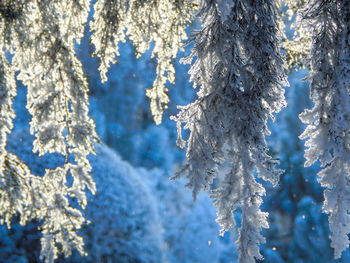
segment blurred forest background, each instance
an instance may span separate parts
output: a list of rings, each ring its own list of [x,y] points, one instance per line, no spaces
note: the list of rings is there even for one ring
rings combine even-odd
[[[176,146],[176,126],[168,117],[177,113],[176,105],[185,105],[193,99],[196,91],[192,87],[187,73],[188,67],[179,63],[179,59],[189,53],[191,46],[187,47],[175,62],[176,68],[176,87],[169,86],[170,103],[162,124],[156,127],[149,110],[149,102],[145,95],[145,89],[150,88],[155,77],[155,61],[150,58],[150,52],[136,60],[133,47],[129,44],[121,44],[119,63],[112,66],[108,74],[108,82],[102,84],[99,76],[97,59],[89,55],[94,51],[88,40],[90,36],[88,32],[81,45],[77,47],[90,86],[90,109],[102,143],[96,146],[97,155],[90,158],[97,187],[97,195],[91,197],[85,214],[91,223],[84,228],[83,233],[89,255],[83,258],[77,252],[69,258],[59,258],[58,262],[165,262],[176,263],[183,262],[220,263],[237,262],[237,256],[232,236],[238,233],[226,233],[224,237],[219,237],[219,228],[215,221],[216,212],[206,192],[199,195],[197,202],[193,203],[191,191],[185,188],[183,180],[169,181],[169,177],[182,165],[185,153]],[[276,121],[270,124],[272,135],[268,138],[272,156],[279,159],[285,172],[281,177],[279,186],[275,188],[265,183],[267,190],[262,210],[268,211],[270,228],[263,231],[267,241],[262,248],[265,263],[311,263],[350,262],[350,253],[346,251],[341,259],[334,260],[330,243],[327,216],[321,212],[323,198],[322,189],[317,181],[318,166],[304,168],[304,146],[298,137],[305,128],[297,116],[305,109],[311,107],[308,84],[302,81],[307,71],[291,72],[289,77],[290,87],[286,87],[287,107],[278,115]],[[14,130],[9,139],[8,149],[23,159],[35,174],[44,174],[44,167],[55,167],[61,157],[54,154],[40,158],[31,152],[33,139],[29,134],[29,115],[25,107],[26,88],[18,82],[19,93],[15,101],[16,117]],[[10,230],[4,225],[0,225],[0,262],[38,262],[40,250],[40,234],[34,223],[23,227],[14,222]],[[239,211],[235,216],[240,218]]]

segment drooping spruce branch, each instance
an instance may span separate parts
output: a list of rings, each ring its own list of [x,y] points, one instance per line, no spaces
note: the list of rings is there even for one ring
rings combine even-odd
[[[79,43],[84,31],[84,26],[87,21],[90,1],[86,0],[73,1],[69,0],[61,1],[34,1],[26,1],[21,10],[22,14],[19,26],[15,28],[15,34],[12,63],[14,68],[20,72],[18,78],[28,87],[27,102],[27,107],[32,117],[31,124],[31,133],[35,135],[33,151],[38,152],[40,156],[49,153],[59,153],[67,157],[64,165],[53,170],[47,169],[41,183],[40,196],[44,201],[39,218],[45,219],[41,227],[43,235],[41,240],[42,246],[42,257],[48,262],[53,262],[59,252],[63,252],[65,256],[70,256],[72,248],[77,248],[80,253],[84,255],[82,238],[76,233],[86,221],[80,210],[71,206],[70,197],[75,197],[83,209],[87,204],[85,188],[95,193],[95,185],[90,175],[91,167],[87,158],[88,154],[93,153],[92,142],[97,137],[93,121],[88,115],[88,109],[87,84],[83,74],[82,66],[75,53],[75,42]],[[67,175],[71,175],[73,179],[72,186],[67,186]]]
[[[16,90],[15,83],[14,73],[6,58],[4,53],[0,51],[0,117],[1,115],[0,124],[0,174],[2,174],[4,169],[3,164],[5,160],[7,153],[6,148],[7,136],[11,131],[13,127],[13,123],[12,121],[15,116],[13,108],[13,99],[16,94]],[[0,45],[0,49],[2,49],[1,43]]]
[[[254,258],[261,259],[259,244],[265,241],[260,233],[261,229],[268,228],[267,213],[260,211],[261,197],[266,191],[255,179],[254,173],[257,171],[258,176],[276,185],[281,171],[274,168],[278,162],[268,155],[265,135],[269,134],[266,120],[285,105],[283,85],[288,85],[284,75],[283,61],[280,51],[280,37],[277,25],[278,20],[275,1],[228,1],[225,6],[221,1],[202,0],[199,14],[202,19],[203,29],[192,36],[194,47],[191,54],[184,62],[191,63],[192,59],[197,58],[190,68],[191,79],[195,87],[199,87],[198,98],[191,104],[180,107],[181,111],[174,119],[178,127],[178,145],[184,148],[187,144],[186,163],[181,171],[175,177],[186,176],[189,180],[188,187],[192,188],[194,199],[201,189],[210,190],[218,210],[217,222],[222,226],[221,234],[235,226],[233,213],[240,206],[242,213],[242,221],[237,242],[240,255],[239,262],[255,262]],[[191,132],[186,142],[181,136],[182,125]],[[228,171],[222,181],[218,179],[218,171],[224,166]],[[217,179],[214,186],[213,179]]]
[[[30,180],[31,176],[28,168],[17,157],[6,150],[7,138],[13,127],[13,119],[15,115],[13,108],[13,99],[16,94],[14,72],[4,53],[4,41],[0,45],[0,129],[0,209],[0,223],[6,223],[10,228],[12,219],[16,214],[20,214],[20,222],[23,224],[30,218],[32,213],[26,212],[26,207],[31,206],[31,201],[33,201],[30,194],[31,186]],[[6,30],[2,26],[1,31]]]
[[[1,223],[6,223],[10,228],[12,219],[17,213],[20,217],[20,222],[23,224],[35,217],[35,212],[33,208],[35,198],[31,191],[34,185],[37,181],[30,173],[28,168],[18,157],[13,154],[8,152],[6,148],[7,138],[13,127],[13,121],[15,114],[13,107],[13,100],[16,95],[16,86],[14,70],[6,55],[6,50],[11,50],[11,48],[16,41],[15,34],[16,36],[15,28],[20,24],[19,19],[21,16],[22,4],[14,1],[1,1],[0,6],[0,34],[2,37],[0,43],[0,201],[0,219]]]
[[[308,125],[300,138],[307,139],[305,144],[308,148],[305,153],[306,161],[305,165],[309,166],[319,160],[323,169],[318,173],[320,185],[325,186],[323,211],[328,214],[331,234],[331,245],[334,249],[334,258],[340,258],[342,252],[349,246],[350,220],[349,210],[350,204],[350,188],[349,184],[350,176],[350,169],[349,165],[350,149],[349,145],[350,139],[349,131],[350,127],[350,98],[349,94],[350,84],[350,5],[349,1],[342,1],[323,0],[319,1],[313,1],[308,4],[303,12],[303,21],[312,33],[312,47],[310,57],[310,64],[311,70],[308,77],[311,91],[310,96],[314,103],[313,109],[305,110],[300,116],[301,120]]]
[[[119,52],[118,43],[126,41],[126,38],[130,39],[136,49],[138,57],[146,51],[153,42],[152,57],[157,58],[156,75],[152,89],[148,89],[146,94],[150,99],[150,106],[152,114],[156,123],[160,124],[162,120],[162,116],[164,109],[169,101],[165,84],[169,82],[174,85],[175,77],[175,70],[172,61],[177,55],[178,51],[182,49],[183,42],[187,37],[185,30],[189,24],[193,19],[194,13],[197,9],[196,1],[182,0],[153,0],[149,1],[141,0],[98,0],[94,7],[95,11],[93,21],[91,21],[90,26],[93,33],[91,38],[92,42],[95,47],[95,53],[100,59],[100,68],[101,78],[103,82],[107,80],[107,72],[110,64],[116,62],[116,56],[119,56]]]

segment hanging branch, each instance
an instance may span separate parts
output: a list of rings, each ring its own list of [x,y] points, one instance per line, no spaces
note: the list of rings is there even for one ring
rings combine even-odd
[[[350,220],[349,210],[350,188],[348,183],[350,179],[349,161],[350,155],[349,141],[350,117],[350,99],[349,95],[350,79],[349,75],[350,61],[350,2],[345,0],[341,1],[324,0],[320,1],[312,1],[303,12],[304,23],[309,27],[312,33],[312,47],[310,57],[311,70],[307,79],[310,83],[310,96],[314,103],[313,108],[305,110],[299,117],[307,126],[300,138],[307,139],[305,144],[308,148],[305,152],[305,166],[309,166],[319,160],[323,169],[318,173],[320,185],[325,186],[323,211],[329,215],[331,245],[334,249],[334,258],[340,258],[342,252],[349,246]]]
[[[42,245],[41,256],[48,262],[53,262],[59,252],[63,252],[65,256],[69,256],[74,247],[84,256],[82,237],[78,236],[77,232],[86,221],[80,210],[71,206],[71,197],[75,197],[81,206],[85,208],[87,201],[85,187],[95,194],[95,184],[90,175],[91,167],[87,158],[88,154],[94,153],[92,143],[97,137],[93,121],[88,115],[88,92],[87,83],[83,75],[82,66],[75,53],[75,42],[79,43],[84,31],[84,25],[87,21],[90,1],[86,0],[73,1],[67,0],[63,1],[30,1],[24,6],[23,11],[24,16],[21,21],[21,27],[17,28],[19,40],[13,58],[13,64],[19,72],[18,78],[28,87],[27,104],[28,111],[32,115],[31,126],[31,133],[35,135],[33,151],[38,152],[40,156],[49,153],[59,153],[65,156],[66,160],[63,166],[52,170],[47,169],[42,181],[41,198],[46,201],[40,216],[44,219],[41,229],[43,234],[41,241]],[[71,187],[67,185],[67,174],[73,178]],[[59,242],[61,249],[56,246]]]
[[[202,0],[200,14],[203,25],[202,30],[192,36],[194,47],[191,54],[184,62],[191,63],[193,58],[198,57],[190,68],[191,80],[199,89],[196,101],[186,106],[180,107],[181,111],[174,119],[178,127],[178,144],[181,148],[187,145],[186,162],[183,168],[175,177],[186,176],[189,180],[187,186],[191,188],[195,199],[200,190],[211,190],[211,196],[217,207],[217,221],[222,227],[221,234],[235,226],[233,214],[240,206],[242,213],[242,220],[237,243],[240,254],[239,262],[254,262],[262,257],[259,251],[259,244],[265,241],[260,233],[262,228],[269,227],[266,218],[268,213],[259,211],[265,189],[255,180],[254,171],[260,177],[276,185],[282,171],[274,168],[278,162],[268,155],[265,135],[269,134],[266,120],[285,106],[283,85],[288,84],[284,75],[283,59],[280,53],[280,36],[277,25],[278,20],[275,1],[229,1],[224,4],[220,1]],[[181,129],[184,122],[184,129],[190,129],[189,138],[185,142],[181,136]],[[221,181],[218,174],[221,169],[230,167]]]
[[[152,88],[147,90],[146,94],[150,99],[150,107],[154,120],[157,124],[161,124],[163,112],[169,101],[165,84],[168,82],[174,85],[175,77],[175,70],[172,60],[176,58],[178,51],[182,49],[183,41],[187,39],[185,30],[193,18],[194,13],[197,9],[197,3],[187,0],[153,0],[149,1],[141,0],[115,0],[111,1],[103,0],[98,0],[95,5],[94,19],[90,24],[92,35],[91,40],[95,47],[95,54],[100,58],[100,68],[101,78],[104,83],[108,79],[106,74],[111,63],[117,63],[115,56],[119,56],[118,42],[125,42],[127,37],[131,40],[136,49],[137,57],[146,52],[150,45],[155,44],[151,55],[157,59],[156,76]]]

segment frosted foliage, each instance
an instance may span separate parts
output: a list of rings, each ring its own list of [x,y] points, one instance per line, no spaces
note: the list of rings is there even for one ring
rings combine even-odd
[[[35,199],[32,195],[31,190],[34,183],[35,185],[35,177],[32,176],[27,166],[22,163],[16,156],[8,152],[4,158],[3,157],[2,170],[0,184],[0,206],[1,212],[0,219],[2,224],[6,223],[10,228],[13,215],[19,214],[21,224],[26,223],[29,218],[33,215],[33,211],[39,207],[32,206],[33,202],[35,205]],[[31,209],[26,209],[26,206],[33,208]]]
[[[313,108],[304,111],[300,116],[301,120],[308,125],[300,138],[307,139],[305,144],[308,148],[305,153],[306,160],[305,165],[309,166],[319,160],[323,169],[318,173],[320,185],[325,186],[323,211],[328,214],[331,234],[331,245],[334,249],[334,258],[340,258],[342,252],[349,246],[350,221],[349,208],[350,192],[349,183],[350,175],[349,164],[350,150],[349,146],[350,100],[349,94],[350,82],[349,76],[350,62],[350,5],[349,1],[320,1],[310,3],[304,11],[304,23],[312,29],[311,70],[308,79],[310,83],[311,92],[310,96],[313,100],[314,104]]]
[[[302,22],[303,18],[303,15],[301,11],[309,1],[303,0],[283,0],[284,4],[289,8],[285,14],[287,20],[293,20],[293,16],[295,16],[294,20],[291,25],[291,29],[294,30],[294,35],[292,39],[285,38],[283,42],[283,48],[286,52],[288,68],[291,69],[310,68],[309,53],[310,55],[311,45],[312,45],[311,32],[306,24]]]
[[[1,92],[3,93],[1,109],[4,122],[1,127],[1,147],[3,152],[6,134],[11,126],[11,119],[13,115],[11,100],[14,95],[14,83],[12,70],[19,70],[18,78],[28,87],[27,108],[32,116],[31,125],[31,132],[36,137],[33,150],[41,155],[56,152],[67,157],[64,165],[55,169],[47,169],[44,177],[29,181],[26,176],[31,173],[24,168],[17,172],[21,168],[15,164],[20,162],[13,156],[8,156],[12,166],[6,163],[3,167],[7,166],[13,168],[15,172],[8,171],[19,178],[8,178],[4,181],[4,185],[13,184],[21,185],[18,193],[9,192],[8,197],[4,194],[11,206],[41,208],[40,212],[36,211],[36,217],[43,218],[42,233],[42,256],[47,262],[51,262],[56,258],[58,252],[63,252],[65,256],[69,256],[73,247],[83,254],[83,240],[76,233],[81,227],[85,220],[80,211],[70,206],[69,197],[75,197],[84,209],[86,205],[85,187],[95,193],[95,185],[89,174],[91,168],[87,157],[89,153],[93,152],[92,141],[96,137],[94,124],[88,115],[87,83],[83,75],[82,66],[75,54],[75,42],[79,43],[84,31],[84,25],[87,21],[90,1],[86,0],[64,1],[28,1],[2,1],[0,5],[1,31],[5,37],[1,52],[5,49],[13,53],[11,69],[9,69],[4,54],[0,54],[1,58]],[[26,198],[26,191],[35,192],[41,201],[40,206],[35,206],[35,200],[31,203]],[[67,173],[73,177],[73,182],[71,186],[67,186],[66,177]],[[69,154],[74,156],[74,161],[68,158]],[[60,250],[56,245],[60,242]]]
[[[61,252],[68,257],[74,247],[83,255],[83,239],[76,232],[87,222],[75,201],[84,209],[87,204],[86,189],[95,192],[95,184],[90,175],[91,169],[87,156],[94,152],[92,144],[97,137],[94,123],[88,115],[88,89],[81,63],[76,55],[76,44],[80,43],[89,14],[90,0],[59,0],[48,1],[26,0],[19,1],[3,0],[0,4],[0,31],[2,38],[0,46],[0,86],[1,92],[0,109],[1,113],[0,134],[0,164],[2,207],[2,219],[9,224],[13,214],[20,213],[24,223],[27,219],[36,218],[42,219],[42,255],[46,262],[53,262]],[[153,56],[157,58],[157,78],[154,83],[154,88],[146,92],[151,99],[152,109],[156,122],[160,124],[162,107],[168,100],[164,85],[167,81],[174,82],[174,68],[172,62],[186,37],[185,28],[192,19],[197,5],[189,1],[173,0],[175,1],[96,1],[95,14],[91,27],[93,31],[92,42],[96,48],[96,53],[101,59],[101,72],[104,76],[117,51],[118,40],[123,40],[124,33],[134,43],[138,54],[144,53],[150,44],[154,43]],[[42,156],[48,153],[58,153],[64,156],[65,160],[62,165],[52,169],[47,169],[43,177],[35,177],[16,156],[6,152],[6,137],[12,127],[12,119],[14,115],[12,108],[12,100],[15,95],[14,71],[18,72],[17,78],[28,88],[27,108],[32,117],[30,124],[31,132],[35,137],[32,150]],[[10,64],[6,59],[11,58]],[[26,210],[31,211],[28,216]]]
[[[278,19],[274,1],[233,1],[230,19],[223,20],[218,9],[221,2],[203,0],[201,4],[200,11],[203,26],[201,30],[193,35],[194,47],[191,54],[184,62],[189,64],[196,56],[197,58],[190,68],[191,80],[199,89],[197,99],[188,105],[179,107],[181,112],[173,118],[177,123],[178,131],[178,146],[183,147],[187,146],[186,163],[175,177],[186,176],[189,181],[187,186],[192,188],[195,199],[200,190],[211,190],[211,196],[217,208],[217,221],[222,227],[221,234],[235,226],[233,212],[240,207],[242,211],[242,220],[237,243],[241,262],[254,262],[262,257],[259,251],[259,246],[264,240],[260,233],[261,229],[268,228],[267,213],[260,212],[261,196],[265,194],[265,189],[255,180],[254,171],[258,171],[258,176],[276,185],[281,171],[274,168],[278,162],[268,155],[265,135],[269,134],[266,120],[285,105],[283,85],[288,85],[283,72],[283,60],[279,50],[280,35],[277,25]],[[185,141],[180,135],[183,123],[185,128],[190,130],[189,138]],[[218,172],[225,173],[223,180],[216,180],[215,186],[212,182],[218,176]]]
[[[0,4],[0,33],[3,37],[0,43],[0,114],[1,118],[0,123],[0,209],[1,213],[0,218],[0,223],[6,223],[10,228],[13,215],[19,214],[22,225],[35,214],[36,205],[33,190],[36,184],[36,179],[31,175],[27,166],[15,155],[6,150],[7,137],[13,127],[13,119],[15,115],[13,108],[13,99],[16,94],[16,88],[14,75],[14,71],[6,57],[5,50],[9,48],[13,26],[16,22],[16,19],[19,14],[19,8],[20,4],[9,1],[2,1]]]
[[[90,224],[85,224],[79,233],[84,237],[85,244],[84,249],[88,254],[85,258],[75,253],[68,258],[61,257],[55,262],[82,262],[89,263],[112,262],[164,262],[163,258],[162,225],[158,215],[157,204],[150,189],[146,186],[144,181],[145,177],[153,178],[155,174],[147,171],[141,174],[139,171],[126,162],[122,160],[120,156],[103,144],[95,144],[97,154],[89,156],[97,187],[96,195],[87,194],[89,201],[84,214],[90,220]],[[11,134],[11,139],[8,144],[8,148],[18,154],[24,161],[28,162],[33,173],[42,175],[45,167],[55,167],[60,164],[61,160],[60,156],[46,155],[42,157],[35,156],[32,152],[32,142],[33,138],[23,131],[17,131]],[[51,209],[51,213],[60,218],[64,224],[71,225],[66,219],[65,215],[56,210]],[[22,229],[22,236],[19,232],[14,239],[28,239],[27,233]],[[29,262],[39,262],[37,258],[31,259],[27,256]],[[44,212],[47,207],[41,204],[37,204]],[[70,210],[70,218],[78,212]],[[51,201],[46,203],[52,207]],[[63,187],[54,184],[53,187]],[[47,191],[54,191],[48,187]],[[48,254],[51,249],[46,249]],[[50,245],[50,241],[45,243]],[[34,243],[35,239],[30,241]]]
[[[0,43],[0,114],[1,118],[0,123],[0,209],[1,213],[0,218],[1,223],[5,223],[10,227],[12,217],[18,213],[21,215],[21,223],[24,223],[28,218],[27,210],[26,212],[22,205],[30,203],[30,196],[29,192],[30,182],[30,173],[28,169],[17,157],[6,150],[7,137],[13,127],[13,119],[15,115],[13,108],[13,99],[16,94],[16,87],[15,83],[14,72],[5,55],[5,51],[8,46],[10,37],[9,36],[12,29],[12,23],[15,19],[17,14],[16,9],[17,5],[3,0],[0,4],[0,34],[4,37]],[[13,5],[13,12],[9,9],[8,5]]]
[[[176,58],[178,51],[182,49],[183,41],[187,38],[185,30],[187,26],[193,19],[193,15],[197,8],[196,1],[182,0],[153,0],[149,1],[141,0],[98,0],[94,7],[95,11],[93,21],[89,24],[93,33],[91,39],[95,47],[95,53],[100,59],[100,66],[99,68],[103,82],[107,80],[106,74],[111,63],[116,63],[116,56],[119,56],[118,43],[126,41],[126,38],[130,39],[135,46],[138,57],[148,49],[151,43],[153,43],[152,57],[157,58],[156,74],[156,78],[153,83],[153,87],[147,90],[146,94],[150,99],[150,106],[152,114],[156,123],[161,124],[163,111],[169,101],[167,93],[166,82],[174,84],[175,78],[175,71],[172,60]]]
[[[6,157],[7,152],[5,148],[8,134],[11,130],[13,126],[12,120],[15,116],[12,104],[13,98],[16,94],[14,74],[5,56],[6,55],[2,53],[2,49],[0,45],[0,114],[1,118],[0,125],[0,172],[1,178],[3,171],[3,163]]]

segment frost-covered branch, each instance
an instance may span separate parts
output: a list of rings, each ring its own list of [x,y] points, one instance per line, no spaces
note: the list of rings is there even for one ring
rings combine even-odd
[[[18,19],[21,14],[21,3],[10,1],[2,1],[0,4],[0,33],[2,37],[0,43],[0,212],[1,210],[0,219],[1,223],[6,223],[10,228],[12,219],[16,214],[20,214],[20,221],[23,225],[27,220],[33,216],[33,209],[34,198],[31,192],[35,179],[31,174],[27,166],[19,160],[17,156],[8,152],[6,148],[8,135],[11,131],[13,127],[13,119],[15,115],[13,108],[13,100],[16,95],[16,87],[14,69],[7,59],[5,50],[10,50],[13,43],[15,32],[15,28],[19,23]]]
[[[350,220],[349,210],[350,204],[350,188],[349,184],[350,176],[349,164],[350,150],[349,146],[350,138],[349,133],[350,125],[350,99],[349,95],[350,81],[349,71],[350,67],[350,1],[339,1],[324,0],[320,1],[312,1],[306,8],[303,14],[305,23],[312,29],[311,70],[308,78],[311,90],[310,96],[315,104],[312,109],[304,111],[300,116],[301,120],[308,126],[300,137],[302,139],[308,139],[305,144],[308,148],[305,153],[307,167],[320,160],[322,169],[318,174],[321,185],[325,187],[323,211],[329,215],[329,220],[331,233],[331,245],[334,249],[334,258],[340,258],[342,252],[349,246]]]
[[[178,127],[178,145],[184,148],[187,144],[186,164],[176,177],[186,175],[189,180],[188,187],[192,188],[194,197],[202,190],[212,189],[212,197],[218,210],[218,222],[222,227],[222,234],[236,225],[232,214],[239,206],[242,211],[242,220],[239,237],[237,241],[241,262],[255,262],[254,258],[261,259],[259,244],[265,241],[260,233],[261,229],[268,227],[267,214],[260,211],[261,197],[266,190],[256,182],[254,174],[256,170],[258,176],[276,185],[281,171],[274,168],[278,162],[269,156],[265,138],[269,133],[266,120],[285,105],[283,85],[288,85],[284,75],[283,61],[280,51],[280,36],[277,24],[278,20],[275,1],[243,1],[237,0],[229,1],[224,4],[220,1],[202,0],[200,13],[203,23],[202,30],[193,35],[194,47],[191,54],[184,62],[191,63],[193,58],[198,57],[189,70],[195,87],[199,87],[197,100],[189,105],[180,107],[181,111],[174,119]],[[181,136],[182,123],[190,132],[188,140],[184,141]],[[218,172],[224,167],[230,167],[223,180],[218,179]],[[212,184],[216,177],[216,183]]]
[[[95,192],[95,185],[90,175],[91,167],[87,158],[88,154],[93,153],[92,142],[97,137],[93,121],[88,115],[88,93],[87,83],[83,75],[82,66],[75,53],[75,44],[79,42],[84,32],[84,26],[87,22],[90,0],[42,1],[30,0],[22,2],[20,23],[13,29],[11,49],[13,53],[12,64],[19,72],[18,78],[28,87],[27,108],[32,116],[31,125],[31,133],[35,135],[34,148],[33,150],[41,155],[57,152],[66,156],[66,161],[62,166],[53,170],[47,169],[45,175],[41,180],[41,188],[37,188],[43,202],[38,217],[44,219],[42,227],[42,255],[47,262],[53,262],[59,252],[63,252],[66,257],[70,255],[72,248],[77,248],[80,253],[84,255],[82,238],[75,233],[80,229],[85,220],[80,211],[71,207],[70,197],[75,197],[84,209],[87,201],[85,187],[93,193]],[[72,176],[72,186],[67,185],[67,174]],[[60,242],[60,250],[55,246]]]
[[[0,176],[3,172],[3,164],[5,160],[7,153],[6,148],[7,136],[10,132],[13,126],[13,122],[12,121],[15,115],[13,108],[13,99],[16,94],[16,88],[15,84],[14,73],[11,66],[6,59],[5,54],[0,51]],[[2,49],[1,44],[0,45],[0,49]]]
[[[178,51],[182,49],[182,43],[187,37],[185,30],[188,25],[193,19],[193,15],[197,8],[195,1],[183,0],[153,0],[149,1],[141,0],[98,0],[95,5],[94,19],[90,24],[92,35],[91,40],[95,47],[95,53],[100,59],[100,68],[101,78],[103,82],[107,80],[107,72],[110,64],[116,62],[116,56],[119,56],[118,42],[125,42],[127,37],[131,40],[136,49],[138,57],[146,51],[153,42],[154,46],[151,56],[157,58],[156,74],[156,78],[153,84],[153,88],[147,90],[147,95],[150,99],[151,111],[157,124],[161,123],[163,111],[169,101],[165,85],[168,81],[173,84],[175,80],[175,70],[172,61],[177,55]]]
[[[13,127],[13,119],[15,115],[13,108],[13,99],[16,94],[16,87],[15,83],[14,72],[10,64],[9,64],[3,51],[5,48],[3,42],[0,46],[0,212],[1,210],[0,219],[1,223],[6,223],[10,228],[12,217],[19,213],[21,223],[23,224],[31,217],[32,213],[27,211],[29,207],[33,207],[31,192],[32,186],[31,181],[33,177],[26,165],[21,162],[18,157],[10,153],[6,150],[7,136],[11,131]],[[1,30],[2,32],[5,28],[3,26]]]

